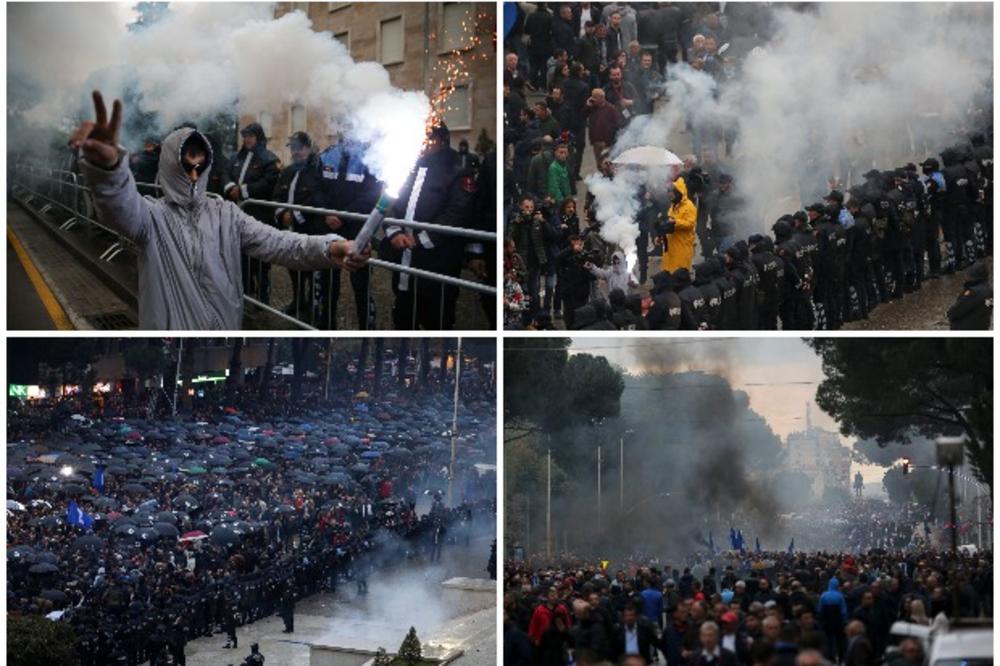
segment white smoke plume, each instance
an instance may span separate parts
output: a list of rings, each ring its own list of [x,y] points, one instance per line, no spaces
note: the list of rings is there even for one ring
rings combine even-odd
[[[702,150],[722,151],[722,129],[735,134],[731,164],[725,166],[748,205],[749,228],[737,230],[740,237],[767,230],[777,217],[820,199],[834,183],[842,189],[859,182],[863,173],[871,168],[890,169],[909,161],[918,162],[961,140],[960,134],[971,129],[970,120],[985,123],[992,112],[992,5],[988,3],[812,3],[804,10],[773,7],[774,36],[760,51],[741,57],[741,74],[720,86],[714,78],[683,63],[669,67],[666,88],[669,101],[660,104],[652,115],[637,118],[618,137],[611,155],[639,145],[652,145],[680,152],[681,134],[700,127],[703,135]],[[631,211],[621,186],[592,189],[605,219]],[[607,240],[633,244],[639,229],[616,222]]]
[[[26,3],[8,7],[8,77],[16,83],[8,91],[8,108],[19,110],[32,125],[67,131],[84,115],[89,117],[89,90],[98,87],[109,99],[128,92],[141,101],[141,109],[155,113],[156,130],[164,134],[183,121],[198,121],[226,112],[274,109],[293,103],[324,110],[330,121],[351,138],[370,144],[365,162],[380,179],[398,187],[412,165],[423,141],[425,122],[432,108],[424,92],[406,92],[393,87],[386,69],[376,62],[354,62],[345,46],[328,33],[314,31],[306,14],[293,12],[274,19],[271,3],[172,3],[166,16],[139,31],[128,31],[129,10],[122,5],[107,3]]]

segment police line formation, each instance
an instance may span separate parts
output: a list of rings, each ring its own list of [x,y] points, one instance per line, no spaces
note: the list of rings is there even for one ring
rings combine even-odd
[[[831,190],[822,201],[781,217],[772,225],[773,236],[758,233],[738,242],[734,234],[743,212],[737,183],[725,172],[714,177],[697,165],[681,173],[674,184],[672,205],[666,210],[640,191],[639,245],[653,238],[662,254],[662,271],[654,274],[648,300],[634,290],[646,280],[646,247],[640,248],[638,269],[631,273],[622,253],[606,245],[588,202],[586,227],[581,228],[574,199],[563,200],[558,207],[524,194],[510,222],[505,249],[505,319],[508,327],[552,328],[552,318],[565,318],[566,329],[627,330],[836,330],[846,323],[867,318],[878,305],[900,299],[940,276],[967,269],[965,285],[946,315],[953,330],[986,330],[991,326],[992,292],[985,258],[992,255],[993,153],[982,134],[974,134],[969,141],[943,150],[940,156],[887,171],[873,169],[864,174],[864,182],[843,191]],[[695,232],[699,238],[704,260],[692,266]],[[606,177],[615,177],[606,158],[600,166]],[[606,281],[607,301],[600,294],[598,284]],[[683,244],[679,261],[672,245]]]

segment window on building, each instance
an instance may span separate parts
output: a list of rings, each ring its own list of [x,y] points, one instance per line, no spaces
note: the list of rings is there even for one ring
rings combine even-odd
[[[346,47],[349,52],[351,47],[350,40],[350,30],[345,30],[338,32],[332,33],[332,36]]]
[[[471,128],[472,124],[472,93],[471,84],[464,83],[457,86],[447,101],[447,110],[445,114],[445,121],[450,130],[466,130]]]
[[[300,131],[306,131],[307,117],[305,108],[303,105],[295,104],[291,106],[290,117],[291,134]]]
[[[342,2],[327,2],[328,13],[333,13],[350,7],[352,3]]]
[[[448,52],[465,49],[471,47],[471,35],[473,15],[471,9],[472,5],[468,3],[451,2],[443,4],[442,12],[441,41],[441,52]]]
[[[273,136],[272,129],[272,114],[266,111],[260,111],[258,115],[258,122],[263,129],[265,137],[269,139]]]
[[[381,20],[379,24],[379,63],[386,64],[402,63],[404,59],[404,33],[402,15],[391,18]]]

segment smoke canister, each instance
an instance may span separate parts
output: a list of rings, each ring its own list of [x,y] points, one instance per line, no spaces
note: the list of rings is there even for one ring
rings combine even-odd
[[[387,211],[395,200],[383,191],[375,205],[355,239],[353,245],[353,254],[362,254],[367,250],[372,237],[383,221]]]

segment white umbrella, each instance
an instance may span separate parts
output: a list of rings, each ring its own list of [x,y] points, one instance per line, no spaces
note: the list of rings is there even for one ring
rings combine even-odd
[[[6,505],[7,510],[12,511],[25,511],[26,507],[18,501],[8,499]]]
[[[673,166],[682,164],[681,159],[669,150],[653,146],[639,146],[625,151],[616,157],[612,162],[619,165],[654,166]]]

